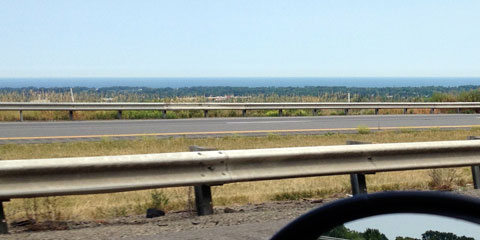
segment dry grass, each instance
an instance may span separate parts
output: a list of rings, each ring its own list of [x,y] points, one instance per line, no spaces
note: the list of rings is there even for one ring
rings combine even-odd
[[[418,131],[413,130],[380,132],[367,134],[331,134],[310,136],[296,135],[283,136],[275,135],[269,135],[265,137],[246,137],[234,136],[219,138],[193,139],[181,138],[160,139],[150,138],[140,138],[136,140],[114,141],[107,139],[97,142],[83,142],[40,144],[14,144],[0,145],[0,158],[4,160],[13,159],[46,158],[84,156],[135,154],[187,151],[190,145],[196,145],[222,149],[242,149],[283,147],[334,145],[344,144],[346,140],[366,141],[378,143],[446,140],[464,140],[470,135],[480,135],[480,129],[476,128],[469,130],[443,131],[438,130]],[[71,220],[83,220],[102,219],[143,213],[152,200],[151,194],[152,190],[106,194],[56,197],[28,199],[15,199],[5,204],[7,217],[10,221],[26,218],[33,218],[39,220],[50,220],[54,219]],[[344,195],[350,192],[349,176],[342,176],[315,177],[283,180],[236,183],[213,187],[213,197],[215,206],[254,203],[275,200],[283,200],[305,198],[319,198],[339,194]],[[369,191],[375,191],[405,189],[424,189],[435,188],[432,184],[431,170],[378,173],[374,175],[367,175],[367,183]],[[160,189],[169,200],[166,210],[179,210],[189,208],[189,201],[192,191],[187,187]],[[463,187],[472,182],[469,167],[456,169],[452,181],[452,174],[448,175],[448,183],[454,187]]]

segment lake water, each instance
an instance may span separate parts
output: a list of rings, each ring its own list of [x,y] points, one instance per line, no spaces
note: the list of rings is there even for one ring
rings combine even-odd
[[[4,78],[0,79],[0,88],[5,87],[13,87],[11,88],[23,87],[97,87],[123,86],[161,88],[166,87],[176,88],[183,87],[208,86],[256,87],[267,87],[271,86],[280,87],[327,86],[366,87],[404,87],[435,86],[450,86],[473,85],[480,85],[480,77],[476,78],[382,78],[378,77],[372,78],[307,78],[303,77],[293,78],[275,78],[270,78],[50,78],[12,78],[14,79]]]

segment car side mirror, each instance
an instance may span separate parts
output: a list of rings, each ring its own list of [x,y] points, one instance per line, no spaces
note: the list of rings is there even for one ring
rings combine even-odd
[[[427,240],[467,240],[480,239],[480,199],[455,194],[438,192],[418,192],[389,192],[360,195],[330,203],[306,213],[286,226],[273,236],[271,240],[296,239],[318,239],[331,240],[344,239],[367,240],[414,240],[418,239]]]

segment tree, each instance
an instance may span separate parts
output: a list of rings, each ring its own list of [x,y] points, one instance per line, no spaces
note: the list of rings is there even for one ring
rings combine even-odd
[[[442,232],[434,231],[430,230],[422,234],[422,240],[475,240],[474,238],[463,236],[460,237],[452,233]]]
[[[334,237],[338,238],[342,238],[352,240],[368,240],[364,238],[363,238],[361,234],[355,231],[351,230],[347,228],[343,225],[341,225],[334,228],[328,232],[322,235],[325,236]]]
[[[388,238],[378,230],[376,229],[368,229],[361,235],[367,240],[388,240]]]

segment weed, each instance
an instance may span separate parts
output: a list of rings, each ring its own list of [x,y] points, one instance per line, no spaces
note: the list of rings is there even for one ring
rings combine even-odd
[[[480,131],[480,126],[475,126],[471,127],[471,130],[474,131]]]
[[[23,199],[23,207],[24,217],[29,220],[36,222],[41,221],[53,221],[60,220],[62,217],[61,211],[59,207],[59,197],[42,197],[44,198],[39,198]]]
[[[274,194],[273,195],[271,198],[271,200],[276,201],[283,201],[298,200],[306,198],[311,198],[317,195],[319,195],[314,191],[288,191],[290,192],[285,192]]]
[[[428,183],[429,187],[433,189],[440,190],[453,190],[456,184],[455,184],[458,180],[458,173],[457,175],[456,169],[450,168],[446,169],[433,169],[429,170],[428,176],[430,177],[430,181]]]
[[[400,131],[400,133],[405,133],[403,134],[408,133],[413,133],[415,130],[411,128],[402,128],[398,131]]]
[[[168,111],[166,114],[166,118],[169,119],[177,119],[178,117],[176,113],[172,111]]]
[[[363,125],[359,125],[358,127],[357,125],[357,132],[360,134],[369,134],[371,132],[370,128],[367,128],[369,127]]]
[[[235,196],[223,197],[217,197],[213,198],[213,204],[217,206],[222,206],[231,205],[232,202],[239,203],[243,204],[251,202],[251,200],[248,196],[242,195],[233,195]]]
[[[286,116],[306,116],[308,115],[307,111],[303,110],[288,110],[290,111],[286,111]]]
[[[150,199],[149,208],[165,209],[169,201],[169,198],[161,191],[154,189],[156,190],[152,190],[150,194]]]
[[[275,117],[279,116],[279,112],[274,110],[270,111],[267,111],[265,114],[265,116],[270,117]]]
[[[111,208],[111,211],[109,215],[113,217],[124,217],[128,215],[127,212],[127,210],[128,206],[118,206],[120,207],[115,207]]]
[[[268,132],[270,133],[267,133],[267,140],[271,141],[277,139],[281,138],[280,137],[278,134],[272,133]]]
[[[360,114],[373,115],[375,114],[375,111],[370,109],[362,111],[361,110]]]

